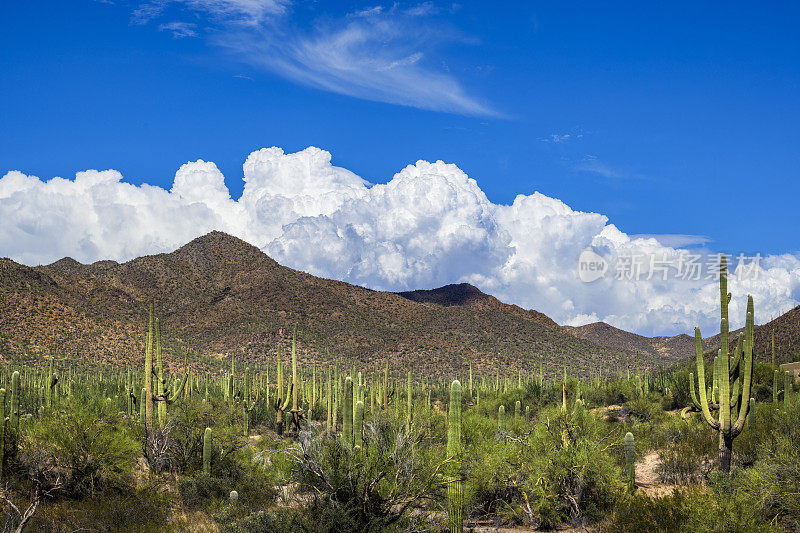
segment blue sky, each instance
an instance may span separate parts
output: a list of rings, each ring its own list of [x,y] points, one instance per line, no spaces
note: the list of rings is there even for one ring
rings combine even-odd
[[[714,277],[686,282],[673,264],[669,282],[650,277],[630,283],[610,278],[625,256],[682,258],[679,249],[766,256],[758,277],[732,281],[732,315],[742,318],[746,293],[754,294],[758,323],[800,304],[800,255],[795,216],[800,189],[800,148],[795,127],[800,121],[800,6],[790,3],[728,3],[408,2],[387,4],[293,0],[165,0],[7,1],[0,3],[0,130],[0,254],[34,266],[68,255],[84,262],[169,251],[205,232],[218,228],[251,242],[283,264],[318,275],[385,290],[423,289],[466,280],[505,301],[545,312],[560,323],[579,324],[600,320],[644,334],[690,332],[693,325],[718,328],[718,296]],[[577,275],[578,258],[589,249],[611,264],[606,276],[589,284]]]
[[[800,35],[797,3],[674,3],[648,6],[619,3],[522,2],[402,4],[384,6],[381,21],[393,28],[353,54],[418,62],[415,75],[439,77],[462,92],[469,105],[433,101],[432,109],[418,109],[427,96],[408,96],[411,106],[372,100],[375,89],[355,87],[347,96],[281,72],[258,55],[284,53],[258,34],[279,34],[278,40],[332,39],[375,3],[298,1],[266,10],[266,25],[242,37],[241,51],[225,40],[241,30],[219,14],[225,2],[154,2],[3,1],[0,23],[0,127],[6,133],[0,147],[0,170],[19,170],[45,178],[91,168],[120,170],[128,182],[169,185],[179,164],[199,158],[217,162],[234,197],[242,193],[241,164],[251,149],[275,145],[292,152],[313,144],[331,152],[336,163],[373,182],[387,182],[400,168],[419,159],[452,161],[477,180],[492,202],[510,203],[516,194],[537,191],[560,199],[575,209],[605,213],[620,229],[632,234],[697,234],[709,237],[718,250],[772,253],[798,249],[795,218],[800,150],[795,126],[800,122]],[[180,38],[168,28],[175,22],[187,24],[190,35]],[[141,8],[162,7],[153,17],[141,21]]]

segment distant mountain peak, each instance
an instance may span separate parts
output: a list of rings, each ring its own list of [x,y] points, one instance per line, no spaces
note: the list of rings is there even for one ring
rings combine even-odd
[[[252,261],[261,261],[271,264],[278,265],[274,260],[265,254],[257,247],[235,236],[216,230],[192,240],[175,251],[167,255],[173,258],[185,260],[192,263],[205,264],[214,263],[220,265],[224,263],[235,264],[243,266]]]
[[[218,230],[214,230],[206,234],[199,236],[178,249],[177,251],[189,249],[208,248],[215,247],[224,248],[239,249],[243,251],[247,251],[258,250],[258,248],[240,238]]]
[[[466,305],[477,302],[492,299],[492,297],[484,293],[476,287],[468,283],[459,283],[446,285],[435,289],[398,292],[397,294],[409,300],[421,303],[431,303],[445,307]]]
[[[73,274],[80,274],[84,272],[87,266],[70,257],[65,257],[45,266],[48,268],[62,272]]]

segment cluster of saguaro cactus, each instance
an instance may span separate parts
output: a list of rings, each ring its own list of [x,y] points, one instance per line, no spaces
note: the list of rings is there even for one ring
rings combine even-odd
[[[149,311],[148,330],[145,349],[144,382],[140,399],[143,404],[140,413],[144,415],[143,423],[147,431],[152,431],[154,415],[153,411],[154,405],[158,402],[158,409],[156,413],[159,426],[163,426],[166,422],[167,406],[173,403],[180,397],[188,380],[189,373],[188,358],[188,352],[184,358],[186,372],[182,380],[171,390],[167,387],[163,372],[163,365],[160,332],[160,321],[154,318],[154,303],[150,302]],[[154,345],[156,353],[156,368],[153,364],[153,355]],[[156,382],[155,391],[153,385],[154,378]]]
[[[248,437],[250,433],[250,414],[259,402],[260,396],[260,387],[255,387],[255,394],[253,394],[252,389],[251,376],[249,367],[245,367],[245,371],[242,403],[244,432],[244,436]]]
[[[711,390],[707,392],[705,378],[705,367],[702,346],[702,338],[699,328],[695,328],[695,347],[699,398],[695,391],[694,376],[690,374],[690,393],[693,401],[710,427],[719,432],[719,469],[724,472],[730,471],[733,440],[742,432],[751,404],[750,400],[754,343],[754,309],[752,296],[748,296],[746,322],[744,338],[739,337],[732,359],[729,350],[729,334],[728,305],[732,296],[727,291],[727,268],[725,255],[720,255],[720,279],[721,332],[720,339],[721,345],[714,367],[714,378]],[[717,410],[717,418],[713,417],[712,410]]]
[[[283,435],[284,429],[283,412],[288,406],[294,387],[292,382],[288,387],[284,396],[283,394],[284,378],[283,366],[279,344],[277,354],[277,388],[275,398],[273,405],[276,410],[276,431],[279,436]]]

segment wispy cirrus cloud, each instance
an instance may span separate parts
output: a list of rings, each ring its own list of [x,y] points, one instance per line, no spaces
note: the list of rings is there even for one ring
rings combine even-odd
[[[218,20],[256,25],[261,23],[273,16],[285,14],[292,3],[288,0],[150,0],[141,4],[134,11],[132,17],[133,22],[143,24],[161,16],[166,9],[171,6],[184,7],[195,12],[203,13]]]
[[[167,31],[171,32],[174,38],[196,37],[198,36],[196,24],[184,22],[172,22],[159,25],[159,31]]]
[[[582,138],[584,134],[573,134],[571,133],[559,134],[555,133],[557,134],[552,134],[548,137],[541,138],[540,141],[546,143],[560,144],[568,142],[574,140]]]
[[[576,163],[572,165],[572,169],[578,172],[590,174],[604,178],[610,182],[620,182],[624,180],[649,180],[651,178],[633,169],[607,163],[594,155],[586,155]]]
[[[461,81],[443,67],[445,48],[455,44],[474,44],[474,40],[463,35],[442,17],[435,17],[440,11],[431,1],[402,9],[396,3],[390,7],[368,6],[340,16],[319,17],[308,24],[298,24],[292,16],[292,4],[287,0],[152,0],[141,5],[133,12],[133,22],[143,24],[166,15],[167,8],[180,8],[190,12],[216,30],[209,33],[213,43],[231,52],[242,61],[267,70],[296,83],[356,98],[464,115],[501,117],[502,113],[467,91]]]

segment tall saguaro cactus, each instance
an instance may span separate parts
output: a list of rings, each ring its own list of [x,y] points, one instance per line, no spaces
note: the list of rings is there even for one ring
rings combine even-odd
[[[710,402],[707,396],[701,334],[699,328],[695,328],[695,345],[699,400],[693,396],[693,401],[698,404],[705,420],[713,429],[719,432],[719,470],[725,472],[730,470],[733,441],[742,431],[749,411],[751,387],[754,344],[754,308],[752,296],[748,296],[746,322],[744,339],[740,338],[732,360],[729,348],[729,336],[728,305],[732,296],[727,291],[727,268],[725,255],[720,255],[720,264],[721,344],[716,371],[715,388],[719,391]],[[718,409],[717,419],[712,414],[711,409]]]
[[[299,394],[300,384],[298,380],[296,346],[296,325],[295,327],[292,339],[292,350],[291,354],[292,366],[292,418],[292,425],[299,434],[300,430],[300,422],[302,415],[302,411],[299,407]]]
[[[363,447],[363,429],[364,407],[364,402],[360,400],[356,402],[355,409],[353,430],[354,432],[354,449],[359,450]]]
[[[20,375],[18,371],[14,371],[12,375],[12,383],[9,420],[9,424],[15,439],[19,431],[20,409]]]
[[[632,492],[635,488],[635,445],[633,433],[627,432],[624,438],[625,457],[626,469],[626,477],[628,490]]]
[[[160,320],[155,317],[154,324],[154,336],[156,359],[156,376],[157,380],[156,387],[156,393],[158,397],[163,397],[165,389],[165,382],[163,366],[162,349],[160,325]],[[161,429],[166,423],[167,407],[165,402],[160,402],[157,406],[157,417],[158,425]]]
[[[274,405],[276,412],[276,431],[279,436],[283,435],[284,430],[283,411],[287,408],[294,389],[293,383],[289,383],[285,396],[283,395],[284,377],[283,365],[281,356],[280,345],[278,345],[277,356],[277,388],[275,396]]]
[[[203,470],[204,474],[209,475],[211,474],[211,460],[213,449],[213,434],[212,429],[207,427],[205,430],[203,440]]]
[[[345,379],[345,387],[343,398],[343,438],[351,447],[353,444],[353,419],[354,415],[353,402],[353,382],[351,377],[347,376]]]
[[[452,462],[449,466],[449,475],[447,479],[447,505],[449,520],[449,527],[450,533],[461,533],[463,529],[463,488],[460,473],[462,448],[461,437],[461,383],[456,380],[451,383],[448,417],[447,452],[447,459]]]

